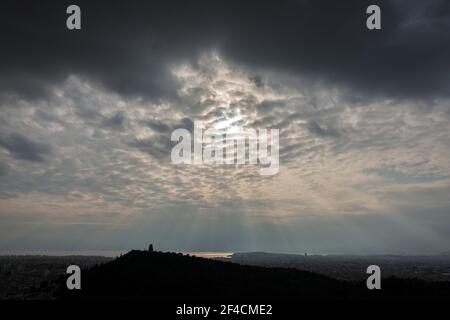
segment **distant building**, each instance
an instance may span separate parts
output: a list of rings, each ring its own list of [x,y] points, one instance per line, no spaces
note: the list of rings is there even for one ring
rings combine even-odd
[[[154,252],[153,244],[150,244],[148,250],[150,252]]]

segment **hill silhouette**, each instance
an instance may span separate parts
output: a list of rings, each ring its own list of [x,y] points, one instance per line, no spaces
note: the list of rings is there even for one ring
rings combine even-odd
[[[233,263],[213,260],[174,253],[139,251],[134,250],[112,261],[82,271],[82,290],[66,290],[65,278],[60,279],[57,297],[64,299],[137,299],[197,301],[242,300],[285,300],[336,299],[340,300],[369,299],[387,299],[450,298],[450,282],[433,283],[412,279],[382,279],[382,290],[367,290],[365,282],[350,282],[338,280],[310,272],[292,269],[245,266]]]

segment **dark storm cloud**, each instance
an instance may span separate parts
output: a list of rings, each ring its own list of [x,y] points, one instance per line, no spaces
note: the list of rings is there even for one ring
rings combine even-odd
[[[44,156],[50,153],[51,149],[49,145],[41,143],[37,143],[32,141],[18,133],[14,133],[8,136],[0,138],[0,146],[7,150],[13,157],[17,159],[30,161],[35,162],[40,162],[44,161]]]
[[[250,76],[249,79],[251,81],[255,84],[256,87],[260,88],[264,86],[264,84],[262,80],[261,76],[257,75],[253,76]]]
[[[0,176],[4,176],[7,175],[10,170],[9,166],[6,164],[0,162]]]
[[[36,110],[35,115],[40,119],[47,122],[54,123],[64,124],[64,121],[63,121],[53,114],[42,110]]]
[[[147,121],[147,125],[154,131],[161,133],[167,133],[171,132],[172,128],[167,124],[166,124],[159,120],[153,120],[153,119]]]
[[[145,153],[146,153],[158,160],[166,160],[170,159],[170,153],[173,146],[169,136],[164,135],[158,135],[148,139],[138,139],[130,143],[130,146],[134,147]]]
[[[192,60],[204,50],[217,49],[226,58],[254,69],[281,71],[300,75],[312,81],[356,89],[362,97],[384,95],[401,98],[428,98],[449,95],[450,47],[450,2],[444,0],[424,1],[366,1],[362,0],[336,1],[329,0],[260,2],[252,1],[126,1],[75,1],[82,9],[82,31],[68,31],[65,27],[65,8],[74,1],[15,1],[4,2],[0,15],[0,36],[3,42],[0,57],[0,91],[4,93],[17,93],[28,98],[45,97],[54,86],[71,74],[81,75],[96,81],[121,94],[156,99],[163,97],[175,98],[178,85],[169,70],[172,64]],[[382,31],[370,31],[365,28],[366,9],[369,4],[379,4],[382,10]],[[256,86],[263,86],[261,79],[257,76],[252,79]]]
[[[156,133],[153,137],[145,139],[137,139],[128,144],[138,149],[143,152],[148,154],[158,160],[169,160],[172,147],[178,143],[171,141],[171,133],[175,130],[180,128],[185,129],[192,133],[194,128],[194,124],[192,120],[188,118],[184,118],[180,120],[170,123],[165,123],[159,120],[153,119],[147,120],[145,123]]]
[[[124,126],[126,121],[126,117],[124,113],[119,111],[112,116],[110,117],[105,117],[102,122],[102,126],[108,128],[116,130],[122,130]]]
[[[258,112],[258,114],[264,114],[271,113],[273,109],[278,108],[276,107],[281,107],[284,105],[284,101],[269,101],[265,100],[256,106],[256,108]]]
[[[316,121],[312,120],[308,123],[307,129],[312,133],[322,137],[336,137],[339,135],[337,131],[331,128],[327,128],[320,125],[316,122]]]
[[[154,119],[150,119],[146,121],[145,120],[145,124],[155,132],[157,133],[169,135],[175,130],[180,128],[185,129],[191,132],[192,132],[194,128],[194,124],[192,120],[188,118],[184,118],[178,121],[171,121],[171,123],[166,123],[160,120]]]

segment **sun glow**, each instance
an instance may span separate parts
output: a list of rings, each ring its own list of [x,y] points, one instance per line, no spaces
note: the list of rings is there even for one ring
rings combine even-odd
[[[242,123],[243,117],[239,109],[237,111],[232,114],[225,114],[214,123],[214,128],[217,130],[223,131],[226,133],[236,133],[242,130]]]

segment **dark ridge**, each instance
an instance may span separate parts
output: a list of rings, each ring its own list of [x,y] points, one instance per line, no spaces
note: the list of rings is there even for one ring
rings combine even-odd
[[[376,299],[446,299],[450,299],[450,282],[435,283],[412,279],[382,279],[382,290],[367,290],[365,281],[351,282],[338,280],[314,273],[292,269],[248,266],[179,254],[143,251],[132,251],[114,260],[82,271],[81,290],[66,290],[66,277],[59,280],[58,298],[65,299],[140,299],[194,301],[253,300],[302,300],[331,299],[335,300]]]

